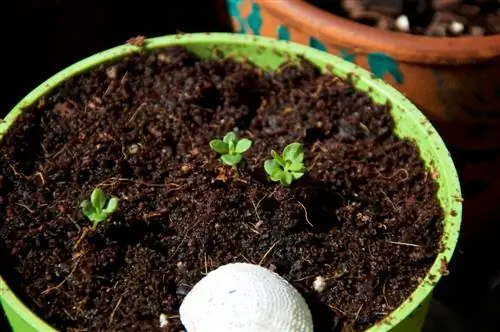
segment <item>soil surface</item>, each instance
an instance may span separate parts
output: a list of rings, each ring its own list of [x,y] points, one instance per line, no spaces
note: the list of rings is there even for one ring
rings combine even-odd
[[[2,249],[1,273],[25,302],[51,324],[64,331],[95,331],[112,330],[159,331],[160,314],[168,315],[168,331],[182,331],[177,311],[186,293],[209,271],[229,262],[252,262],[270,268],[286,278],[303,294],[313,311],[315,331],[362,331],[395,309],[415,288],[436,257],[442,232],[443,212],[436,198],[437,186],[430,172],[426,171],[413,142],[401,140],[393,135],[393,122],[386,105],[374,105],[365,93],[358,92],[348,83],[320,72],[305,60],[298,66],[287,62],[275,73],[265,73],[249,64],[225,60],[201,61],[181,47],[173,47],[159,53],[132,56],[125,61],[72,78],[21,116],[1,143],[0,234]],[[267,179],[263,166],[272,149],[280,150],[293,141],[304,142],[308,174],[285,189]],[[232,130],[254,141],[254,145],[246,154],[237,179],[230,168],[222,166],[217,154],[209,149],[209,141]],[[93,232],[79,207],[96,186],[120,198],[120,210]],[[319,294],[311,286],[318,275],[326,279],[328,287]]]
[[[500,34],[500,1],[496,0],[344,0],[340,1],[308,0],[307,1],[325,10],[351,19],[355,21],[382,29],[422,35],[444,37],[456,37],[468,35],[474,36],[493,35]]]

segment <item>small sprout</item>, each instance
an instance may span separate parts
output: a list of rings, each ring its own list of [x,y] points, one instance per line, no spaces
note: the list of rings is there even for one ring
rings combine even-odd
[[[222,140],[218,139],[215,139],[209,142],[210,148],[221,155],[221,161],[226,165],[232,166],[236,170],[236,165],[240,163],[243,158],[243,153],[247,151],[251,147],[253,142],[251,140],[244,138],[239,140],[234,132],[228,132]]]
[[[287,187],[294,181],[302,177],[306,173],[306,168],[303,163],[304,156],[303,149],[303,145],[300,143],[292,143],[284,148],[282,155],[280,155],[272,149],[271,154],[274,159],[266,160],[264,164],[264,168],[272,181],[280,182],[282,186]]]
[[[116,211],[118,207],[118,198],[114,197],[110,198],[106,206],[106,198],[104,192],[99,188],[95,188],[92,193],[90,200],[86,200],[81,203],[80,206],[82,208],[82,212],[92,223],[92,229],[95,230],[98,224],[108,219],[110,215]]]

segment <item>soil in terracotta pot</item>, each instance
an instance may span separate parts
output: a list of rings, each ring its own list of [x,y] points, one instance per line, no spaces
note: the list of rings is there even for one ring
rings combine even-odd
[[[289,280],[306,298],[314,314],[315,331],[361,331],[380,320],[405,300],[425,275],[439,251],[443,212],[436,198],[437,185],[424,166],[414,143],[393,136],[393,122],[386,105],[374,105],[368,96],[338,78],[319,74],[317,69],[305,61],[299,66],[286,64],[277,72],[265,73],[248,64],[224,60],[201,60],[176,46],[160,53],[132,57],[125,61],[69,80],[35,107],[26,110],[1,143],[0,233],[3,258],[1,272],[25,302],[53,326],[66,331],[128,330],[158,331],[160,314],[168,315],[168,331],[183,331],[177,315],[183,296],[208,272],[227,262],[252,262],[270,268]],[[294,141],[304,142],[308,173],[288,189],[268,180],[262,166],[272,149],[280,149]],[[254,141],[254,145],[246,154],[237,179],[231,169],[223,166],[207,143],[231,130]],[[97,186],[120,199],[120,210],[93,232],[86,229],[90,225],[78,206]],[[328,286],[321,294],[312,289],[316,276],[325,278]]]
[[[415,34],[433,36],[444,36],[455,37],[468,35],[477,36],[500,34],[500,2],[496,0],[342,0],[340,3],[336,1],[308,0],[307,1],[332,13],[344,16],[358,22],[383,29]]]

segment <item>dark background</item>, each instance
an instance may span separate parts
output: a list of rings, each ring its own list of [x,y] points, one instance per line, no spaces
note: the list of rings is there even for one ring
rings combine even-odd
[[[122,44],[130,38],[139,35],[153,37],[180,32],[231,32],[230,24],[223,0],[152,0],[130,1],[106,0],[7,0],[0,3],[0,54],[4,64],[0,77],[4,87],[0,96],[0,116],[7,114],[13,106],[34,88],[55,73],[73,63],[97,52]],[[470,322],[469,331],[500,331],[491,324],[485,322],[496,321],[500,313],[499,286],[495,292],[490,286],[494,270],[500,260],[496,254],[499,231],[491,230],[487,239],[481,238],[473,243],[460,243],[450,267],[451,274],[440,283],[435,294],[437,298]],[[6,332],[8,328],[0,312],[0,330]]]
[[[180,32],[230,32],[230,24],[225,8],[224,0],[141,0],[137,1],[101,0],[5,0],[0,3],[0,48],[4,65],[1,78],[5,86],[0,97],[0,116],[4,115],[30,91],[52,75],[71,64],[97,52],[122,44],[130,38],[139,35],[153,37]]]

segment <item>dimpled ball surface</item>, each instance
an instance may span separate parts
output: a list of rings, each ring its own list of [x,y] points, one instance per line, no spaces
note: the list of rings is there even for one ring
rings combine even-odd
[[[188,332],[212,332],[216,331],[247,332],[313,332],[312,316],[306,302],[297,290],[283,278],[267,269],[257,265],[242,263],[232,263],[220,267],[212,271],[199,281],[187,295],[180,307],[180,320]]]

